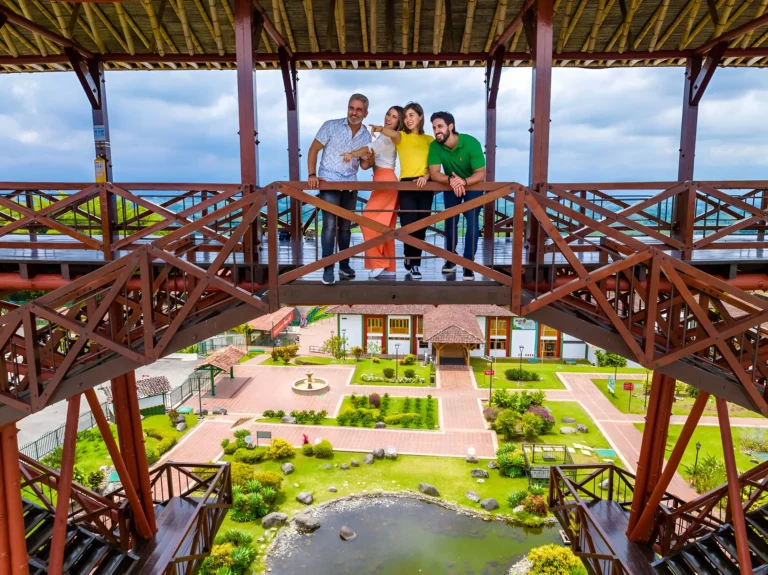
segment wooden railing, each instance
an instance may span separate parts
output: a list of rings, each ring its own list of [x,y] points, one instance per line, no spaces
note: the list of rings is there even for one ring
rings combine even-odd
[[[688,543],[731,522],[731,511],[728,495],[728,484],[726,483],[686,503],[680,501],[661,505],[657,513],[655,539],[661,556],[666,556],[682,548]],[[745,515],[755,509],[768,503],[766,492],[768,488],[768,461],[762,463],[738,477],[742,504]]]
[[[112,544],[126,550],[132,549],[131,511],[127,501],[116,501],[109,497],[100,495],[73,481],[70,496],[68,521],[103,538]],[[60,472],[20,453],[19,461],[22,496],[42,506],[50,512],[55,514],[58,496],[58,486],[60,479]]]
[[[155,503],[161,505],[168,503],[175,497],[190,499],[196,503],[195,511],[178,534],[167,534],[163,542],[167,548],[156,565],[166,575],[188,575],[198,571],[203,561],[210,553],[217,532],[222,523],[227,512],[232,506],[232,488],[229,463],[210,464],[173,462],[169,461],[153,469],[150,473],[150,483]],[[109,495],[117,500],[124,500],[125,494],[120,490]]]

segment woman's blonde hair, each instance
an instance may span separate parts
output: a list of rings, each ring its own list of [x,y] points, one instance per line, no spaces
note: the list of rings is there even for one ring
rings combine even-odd
[[[404,109],[402,106],[394,105],[387,110],[387,114],[394,109],[398,114],[398,123],[395,131],[405,131],[404,120]]]

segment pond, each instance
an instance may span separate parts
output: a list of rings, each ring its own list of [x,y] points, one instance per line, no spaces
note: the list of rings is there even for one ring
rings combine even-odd
[[[269,561],[272,575],[310,574],[315,575],[367,574],[382,575],[506,575],[510,567],[532,548],[558,542],[558,530],[554,528],[532,529],[510,526],[503,522],[472,518],[430,503],[402,498],[381,497],[369,499],[357,499],[334,503],[316,512],[322,526],[313,534],[282,534]],[[338,535],[342,526],[349,526],[358,536],[344,543]]]

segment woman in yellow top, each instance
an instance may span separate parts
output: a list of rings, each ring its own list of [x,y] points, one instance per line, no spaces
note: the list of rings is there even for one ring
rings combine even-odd
[[[404,119],[405,131],[396,131],[386,127],[370,125],[371,132],[379,132],[390,138],[395,145],[400,163],[400,181],[416,181],[418,187],[423,187],[429,179],[427,159],[430,145],[434,138],[424,133],[424,110],[418,103],[412,102],[404,106]],[[426,217],[431,213],[433,192],[429,191],[407,191],[402,190],[398,192],[400,211],[400,227],[408,225]],[[411,278],[417,280],[423,278],[420,270],[422,250],[408,244],[404,244],[405,267],[410,273]],[[415,232],[410,236],[424,241],[426,234],[426,227]]]

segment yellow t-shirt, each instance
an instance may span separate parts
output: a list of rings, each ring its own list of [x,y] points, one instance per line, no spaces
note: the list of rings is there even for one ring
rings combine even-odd
[[[429,135],[408,133],[400,131],[400,141],[396,146],[397,151],[400,163],[400,178],[411,178],[420,177],[428,173],[428,156],[430,144],[435,138]]]

